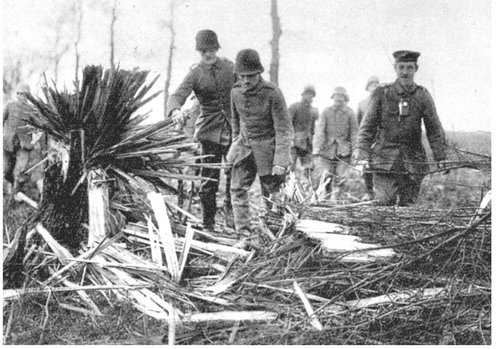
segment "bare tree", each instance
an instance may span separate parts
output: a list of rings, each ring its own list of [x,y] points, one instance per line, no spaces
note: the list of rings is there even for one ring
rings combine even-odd
[[[279,67],[279,57],[280,59],[279,50],[279,39],[282,34],[278,12],[277,0],[271,0],[271,8],[272,30],[273,36],[270,42],[272,52],[272,56],[270,66],[270,81],[278,85]]]
[[[115,41],[114,37],[115,33],[115,23],[117,19],[117,15],[116,11],[117,7],[117,0],[114,0],[113,5],[111,11],[111,15],[110,36],[110,66],[113,71],[115,68],[114,53],[115,55]]]
[[[51,60],[53,60],[54,80],[57,84],[58,78],[59,64],[64,55],[68,52],[70,48],[70,44],[64,38],[65,28],[67,23],[68,17],[67,11],[63,10],[56,19],[55,25],[53,31],[55,36],[52,47],[51,52]]]
[[[169,13],[170,17],[168,21],[165,22],[165,26],[169,32],[170,39],[168,49],[168,54],[167,73],[164,88],[164,114],[167,113],[167,103],[169,96],[169,90],[171,81],[172,73],[172,69],[173,55],[175,47],[175,40],[176,34],[174,26],[174,17],[175,9],[176,3],[175,5],[175,0],[169,0]]]
[[[73,5],[73,10],[76,15],[76,36],[74,41],[75,57],[76,58],[75,63],[75,80],[76,84],[79,84],[79,80],[78,75],[80,61],[79,44],[81,40],[82,28],[83,15],[82,0],[77,0]]]

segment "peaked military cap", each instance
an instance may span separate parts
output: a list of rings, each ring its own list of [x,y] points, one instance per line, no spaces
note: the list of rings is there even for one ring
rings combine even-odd
[[[417,60],[420,55],[420,53],[415,51],[403,50],[398,50],[400,51],[395,51],[393,54],[394,59],[395,57],[395,62],[417,62]]]

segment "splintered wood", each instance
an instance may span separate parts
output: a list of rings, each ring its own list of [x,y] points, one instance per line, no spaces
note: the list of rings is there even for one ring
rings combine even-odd
[[[349,229],[345,226],[338,224],[322,222],[314,220],[299,220],[296,224],[296,230],[302,232],[312,239],[319,241],[322,248],[322,253],[336,256],[343,262],[349,262],[356,263],[360,262],[365,263],[372,262],[383,259],[388,259],[396,255],[392,248],[383,248],[377,244],[372,244],[360,243],[361,239],[357,236],[345,235],[349,233]]]

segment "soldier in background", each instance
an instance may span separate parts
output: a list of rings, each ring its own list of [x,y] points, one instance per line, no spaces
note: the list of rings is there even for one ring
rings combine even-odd
[[[360,126],[364,116],[365,116],[371,100],[372,94],[379,84],[379,78],[375,76],[372,76],[368,78],[366,85],[365,90],[369,93],[368,96],[359,102],[357,112],[357,118],[359,126]],[[364,201],[368,201],[374,199],[373,180],[373,175],[370,171],[365,171],[363,175],[363,179],[366,187],[366,193],[362,199]]]
[[[236,232],[243,242],[243,237],[252,233],[248,193],[258,173],[262,195],[267,197],[276,192],[284,182],[287,167],[290,163],[290,147],[293,136],[293,130],[289,117],[285,100],[280,89],[272,83],[264,81],[260,74],[264,71],[257,51],[250,49],[240,50],[236,57],[235,70],[239,78],[232,91],[231,102],[233,117],[233,141],[228,156],[228,161],[233,164],[231,189]]]
[[[33,132],[27,123],[28,113],[18,97],[25,93],[30,93],[29,85],[21,84],[17,89],[16,93],[18,98],[6,104],[3,111],[3,156],[4,188],[6,195],[15,195],[20,189],[21,184],[29,180],[35,183],[40,195],[42,194],[43,186],[44,171],[43,166],[39,165],[33,168],[32,167],[38,164],[43,158],[43,150],[44,138],[42,132]],[[29,174],[23,173],[30,168],[31,170]]]
[[[291,149],[291,155],[292,163],[289,171],[295,172],[297,160],[300,159],[301,164],[304,169],[304,177],[310,179],[310,174],[312,167],[312,141],[314,134],[314,130],[315,122],[318,118],[319,114],[317,109],[311,106],[316,93],[314,86],[310,85],[306,85],[302,93],[302,97],[300,102],[293,103],[288,109],[294,132],[294,140]]]
[[[414,203],[418,196],[422,181],[429,169],[427,158],[421,139],[423,121],[427,136],[435,161],[440,162],[446,158],[446,145],[444,131],[438,117],[433,99],[428,91],[414,82],[414,76],[418,68],[417,59],[421,53],[413,51],[401,50],[393,53],[395,60],[394,66],[397,77],[395,82],[378,87],[373,93],[367,113],[362,122],[358,136],[357,163],[358,170],[363,171],[369,164],[374,176],[375,198],[380,205],[393,205],[406,206]],[[371,161],[368,161],[372,150]]]
[[[336,87],[331,97],[335,101],[333,105],[325,109],[320,116],[316,124],[316,128],[313,145],[314,165],[314,170],[313,177],[314,187],[318,188],[322,175],[325,178],[331,176],[331,182],[326,189],[328,194],[332,190],[331,200],[336,201],[341,192],[341,188],[345,180],[342,177],[350,161],[352,153],[352,144],[355,144],[358,128],[357,119],[352,109],[347,106],[349,97],[344,87]]]
[[[217,56],[217,52],[220,47],[216,33],[211,30],[200,30],[196,36],[196,49],[200,54],[200,62],[191,67],[183,81],[173,94],[169,97],[167,105],[167,116],[173,118],[179,125],[184,125],[187,116],[180,109],[190,94],[194,92],[200,104],[200,114],[196,120],[194,137],[200,144],[200,151],[202,155],[212,155],[202,160],[203,163],[221,163],[226,155],[231,143],[231,125],[230,92],[235,81],[235,76],[233,72],[234,65],[232,61]],[[201,202],[203,217],[203,225],[205,230],[214,230],[216,210],[216,196],[219,185],[220,169],[203,167],[201,171],[201,176],[209,180],[202,180],[199,196]],[[229,173],[226,173],[227,177],[226,195],[224,201],[224,208],[226,216],[232,217],[232,212],[229,185]]]

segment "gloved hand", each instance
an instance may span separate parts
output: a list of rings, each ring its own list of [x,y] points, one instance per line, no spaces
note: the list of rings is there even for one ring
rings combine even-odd
[[[369,167],[369,162],[366,160],[359,160],[355,161],[354,169],[358,172],[361,177],[364,173]]]
[[[274,165],[272,169],[272,175],[276,175],[279,176],[284,175],[286,170],[285,167],[283,167],[278,165]]]
[[[177,109],[175,110],[174,110],[171,116],[176,123],[182,127],[186,124],[185,123],[186,119],[184,114],[181,110]]]

